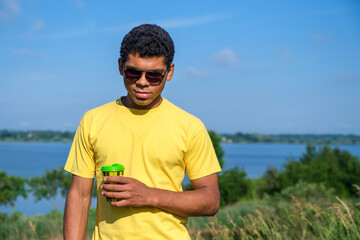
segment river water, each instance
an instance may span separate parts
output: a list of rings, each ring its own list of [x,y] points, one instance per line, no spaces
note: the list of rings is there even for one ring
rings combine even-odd
[[[8,143],[2,142],[0,145],[0,169],[6,171],[8,175],[20,175],[26,178],[44,175],[47,169],[57,168],[64,165],[72,143]],[[228,169],[237,166],[244,169],[250,178],[258,178],[264,173],[269,166],[273,166],[280,168],[288,159],[292,158],[299,159],[306,150],[306,145],[300,144],[233,144],[223,143],[222,146],[225,152],[225,161],[224,169]],[[47,201],[43,200],[35,203],[34,196],[30,195],[25,199],[19,197],[15,204],[16,210],[26,215],[45,214],[49,212],[54,208],[63,209],[65,201],[60,196],[54,201]],[[349,151],[352,154],[360,158],[360,145],[339,145],[338,148]],[[0,212],[12,213],[12,209],[9,207],[0,206]],[[93,201],[93,207],[96,201]]]

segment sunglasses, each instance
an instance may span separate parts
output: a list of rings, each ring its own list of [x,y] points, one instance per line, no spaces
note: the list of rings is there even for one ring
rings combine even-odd
[[[168,66],[164,74],[161,73],[156,71],[141,71],[133,68],[129,68],[125,70],[124,71],[125,78],[131,81],[135,81],[134,82],[138,81],[141,77],[144,72],[146,80],[151,84],[149,85],[160,85],[164,77],[167,73],[169,69],[169,67]]]

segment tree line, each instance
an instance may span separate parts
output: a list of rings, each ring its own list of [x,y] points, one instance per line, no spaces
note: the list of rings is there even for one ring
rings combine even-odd
[[[239,132],[234,134],[218,134],[221,142],[234,143],[282,143],[301,144],[324,145],[347,145],[360,144],[360,135],[323,134],[280,134],[276,135],[256,134],[248,134]],[[0,142],[68,142],[72,141],[75,133],[70,131],[39,131],[41,130],[25,131],[0,130]]]
[[[31,131],[18,131],[4,130],[0,130],[0,141],[3,142],[68,142],[72,141],[75,133],[74,132],[66,131],[35,131],[37,130]]]
[[[222,134],[222,141],[232,143],[282,143],[301,144],[324,145],[347,145],[360,144],[360,136],[352,134],[348,135],[336,134],[280,134],[276,135],[256,134],[247,134],[239,132],[234,134]]]

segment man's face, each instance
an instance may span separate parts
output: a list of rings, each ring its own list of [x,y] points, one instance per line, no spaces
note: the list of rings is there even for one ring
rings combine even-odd
[[[127,61],[124,64],[121,59],[118,60],[120,73],[124,78],[124,84],[128,94],[126,98],[126,103],[127,107],[135,109],[151,109],[156,107],[160,105],[161,101],[161,92],[163,91],[166,81],[170,81],[172,77],[174,69],[174,64],[171,65],[166,73],[167,67],[164,63],[164,57],[141,58],[137,55],[130,54]],[[165,74],[162,80],[159,84],[151,84],[146,78],[145,74],[142,74],[140,78],[136,81],[127,79],[125,76],[124,71],[128,69],[134,69],[143,72],[158,72],[162,74]]]

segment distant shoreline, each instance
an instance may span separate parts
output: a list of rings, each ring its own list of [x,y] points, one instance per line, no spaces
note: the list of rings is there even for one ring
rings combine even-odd
[[[344,135],[346,134],[248,134],[239,132],[234,134],[217,134],[220,136],[223,143],[273,143],[296,144],[305,144],[328,145],[360,145],[360,135],[350,134]],[[72,142],[75,134],[75,132],[65,131],[54,131],[32,130],[24,131],[4,130],[0,130],[0,142]]]

